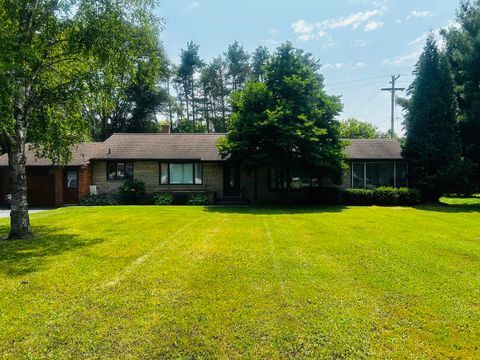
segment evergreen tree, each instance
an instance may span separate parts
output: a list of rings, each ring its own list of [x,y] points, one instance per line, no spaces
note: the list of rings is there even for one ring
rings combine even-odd
[[[455,91],[459,108],[459,121],[462,144],[464,155],[472,161],[475,165],[474,179],[477,190],[480,190],[480,76],[480,0],[474,1],[462,1],[460,8],[457,14],[457,20],[460,25],[460,28],[452,27],[442,33],[446,40],[446,52],[453,72],[455,84]]]
[[[249,76],[250,72],[249,59],[249,55],[239,43],[236,40],[233,44],[229,45],[228,50],[226,53],[226,58],[228,70],[227,74],[231,87],[231,91],[236,91],[241,89],[247,80]]]
[[[251,79],[255,81],[264,81],[265,67],[270,56],[268,49],[264,46],[259,46],[254,52],[252,57],[251,66]]]
[[[267,167],[283,174],[286,182],[285,190],[289,193],[293,173],[299,172],[312,177],[329,177],[340,183],[344,157],[343,152],[343,144],[339,138],[338,123],[335,119],[342,107],[337,97],[328,96],[323,89],[323,83],[318,73],[319,65],[310,55],[293,47],[289,42],[278,48],[265,69],[265,82],[252,82],[247,84],[244,90],[233,94],[232,102],[233,110],[229,134],[219,141],[219,148],[221,155],[239,161],[251,167]]]
[[[197,112],[196,105],[197,100],[195,95],[196,83],[196,76],[202,67],[203,63],[199,56],[199,46],[192,41],[187,44],[187,48],[181,50],[180,59],[181,57],[180,65],[178,66],[176,82],[180,85],[181,91],[178,95],[183,99],[185,106],[187,120],[192,121],[192,128],[195,129],[196,125]]]
[[[444,55],[439,52],[432,34],[428,38],[422,54],[415,68],[414,74],[416,77],[407,93],[412,97],[406,103],[406,116],[405,120],[406,134],[406,140],[404,146],[404,155],[409,164],[409,174],[411,186],[418,187],[425,199],[435,201],[443,194],[450,192],[463,192],[467,184],[463,183],[464,176],[468,167],[467,163],[462,159],[460,143],[456,123],[456,104],[453,81],[448,63]]]

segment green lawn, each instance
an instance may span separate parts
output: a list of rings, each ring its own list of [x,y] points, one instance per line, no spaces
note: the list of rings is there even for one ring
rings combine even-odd
[[[0,354],[10,359],[29,358],[246,358],[408,358],[480,358],[480,208],[431,206],[412,208],[357,207],[287,208],[156,207],[66,208],[33,215],[32,219],[38,238],[30,241],[0,242]],[[0,219],[0,233],[7,233],[7,219]]]

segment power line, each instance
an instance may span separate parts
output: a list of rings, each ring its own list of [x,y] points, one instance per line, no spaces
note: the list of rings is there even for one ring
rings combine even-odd
[[[377,92],[362,105],[353,112],[354,113],[356,113],[363,109],[365,106],[369,104],[372,100],[378,96],[379,96],[379,93]]]
[[[355,80],[345,81],[325,85],[330,87],[331,86],[342,84],[346,84],[351,83],[364,81],[371,80],[375,79],[384,78],[389,75],[381,75],[383,76],[378,76],[374,77],[359,79]]]

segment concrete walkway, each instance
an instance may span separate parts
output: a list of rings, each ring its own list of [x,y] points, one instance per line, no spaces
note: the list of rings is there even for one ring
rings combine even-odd
[[[10,210],[4,209],[0,209],[0,218],[6,218],[10,216]],[[30,214],[45,211],[49,210],[47,209],[30,209],[29,212]]]

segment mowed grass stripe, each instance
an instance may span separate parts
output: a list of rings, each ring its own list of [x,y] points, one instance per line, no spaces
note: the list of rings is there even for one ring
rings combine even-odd
[[[480,232],[480,213],[469,208],[423,207],[409,208],[354,207],[296,208],[113,207],[109,208],[69,208],[35,215],[31,218],[41,236],[33,242],[0,243],[0,282],[2,286],[0,302],[0,350],[5,358],[71,357],[104,358],[146,357],[171,358],[413,358],[453,357],[474,358],[478,355],[477,340],[480,336],[479,276]],[[0,231],[6,231],[6,221],[0,221]]]

